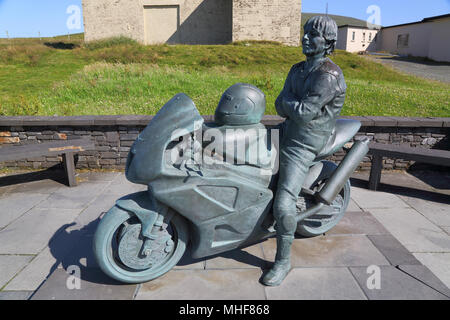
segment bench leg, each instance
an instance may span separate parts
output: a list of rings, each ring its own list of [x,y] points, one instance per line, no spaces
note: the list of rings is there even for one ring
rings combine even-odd
[[[77,184],[75,176],[74,154],[75,153],[64,153],[63,156],[63,162],[67,178],[68,183],[70,187],[76,186]]]
[[[382,167],[382,156],[377,155],[373,155],[373,156],[370,175],[369,182],[369,189],[372,190],[377,190],[378,186],[380,182]]]

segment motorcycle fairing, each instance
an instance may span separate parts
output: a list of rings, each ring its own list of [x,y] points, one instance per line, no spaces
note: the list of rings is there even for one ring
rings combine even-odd
[[[164,174],[168,170],[164,162],[164,153],[169,143],[177,138],[176,132],[194,132],[204,121],[197,109],[193,101],[184,93],[179,93],[163,106],[143,131],[139,135],[135,142],[134,142],[128,155],[125,173],[128,180],[134,183],[145,184]],[[179,137],[184,135],[180,133]]]
[[[271,208],[271,199],[266,197],[259,202],[241,211],[236,211],[226,216],[213,219],[193,226],[194,231],[192,235],[195,235],[192,240],[192,257],[199,258],[231,250],[240,247],[251,242],[265,231],[261,226]]]
[[[160,201],[168,205],[191,222],[193,239],[192,244],[192,256],[198,258],[218,253],[238,247],[247,241],[255,231],[259,231],[261,222],[270,210],[273,192],[265,186],[249,181],[241,176],[228,173],[226,177],[214,176],[192,177],[180,185],[179,179],[159,179],[150,183],[155,197]]]

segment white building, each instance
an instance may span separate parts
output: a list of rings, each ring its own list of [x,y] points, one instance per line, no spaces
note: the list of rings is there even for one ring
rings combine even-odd
[[[419,57],[425,57],[437,61],[443,61],[450,62],[450,14],[432,17],[421,20],[423,21],[386,27],[381,29],[381,37],[379,43],[378,50],[403,55],[409,55]]]
[[[370,51],[368,52],[380,51],[403,55],[408,55],[418,57],[425,57],[437,61],[450,62],[450,14],[438,16],[423,19],[422,21],[386,27],[382,27],[380,30],[348,25],[340,26],[338,33],[338,40],[336,48],[352,52]]]
[[[379,30],[377,29],[371,29],[358,26],[344,25],[338,27],[338,40],[336,46],[337,49],[345,50],[349,52],[372,51],[377,51],[377,37]]]

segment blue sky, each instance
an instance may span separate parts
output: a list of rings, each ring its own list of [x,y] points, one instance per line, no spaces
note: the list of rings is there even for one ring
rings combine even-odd
[[[65,12],[70,5],[77,5],[81,9],[81,0],[0,0],[0,37],[5,38],[7,30],[10,37],[37,37],[39,32],[44,36],[52,36],[73,33],[78,33],[83,31],[83,29],[69,29],[66,24],[70,15]],[[83,27],[81,22],[81,28]]]
[[[81,0],[0,0],[0,37],[5,38],[7,30],[10,37],[37,37],[39,31],[42,36],[52,36],[64,34],[82,32],[83,25],[78,29],[68,28],[67,21],[71,14],[66,12],[69,6],[74,5],[81,8]],[[370,5],[377,5],[380,9],[381,24],[385,26],[417,21],[427,17],[450,13],[450,0],[326,0],[302,0],[302,12],[315,12],[324,13],[327,1],[330,14],[349,16],[365,20],[371,15],[365,12]]]

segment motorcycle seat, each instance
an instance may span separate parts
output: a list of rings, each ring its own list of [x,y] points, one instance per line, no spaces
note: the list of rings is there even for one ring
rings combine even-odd
[[[337,119],[335,127],[332,133],[325,146],[317,156],[315,160],[318,161],[322,160],[326,158],[334,153],[344,146],[347,142],[351,140],[353,136],[357,133],[361,126],[361,122],[357,120],[347,119]]]

